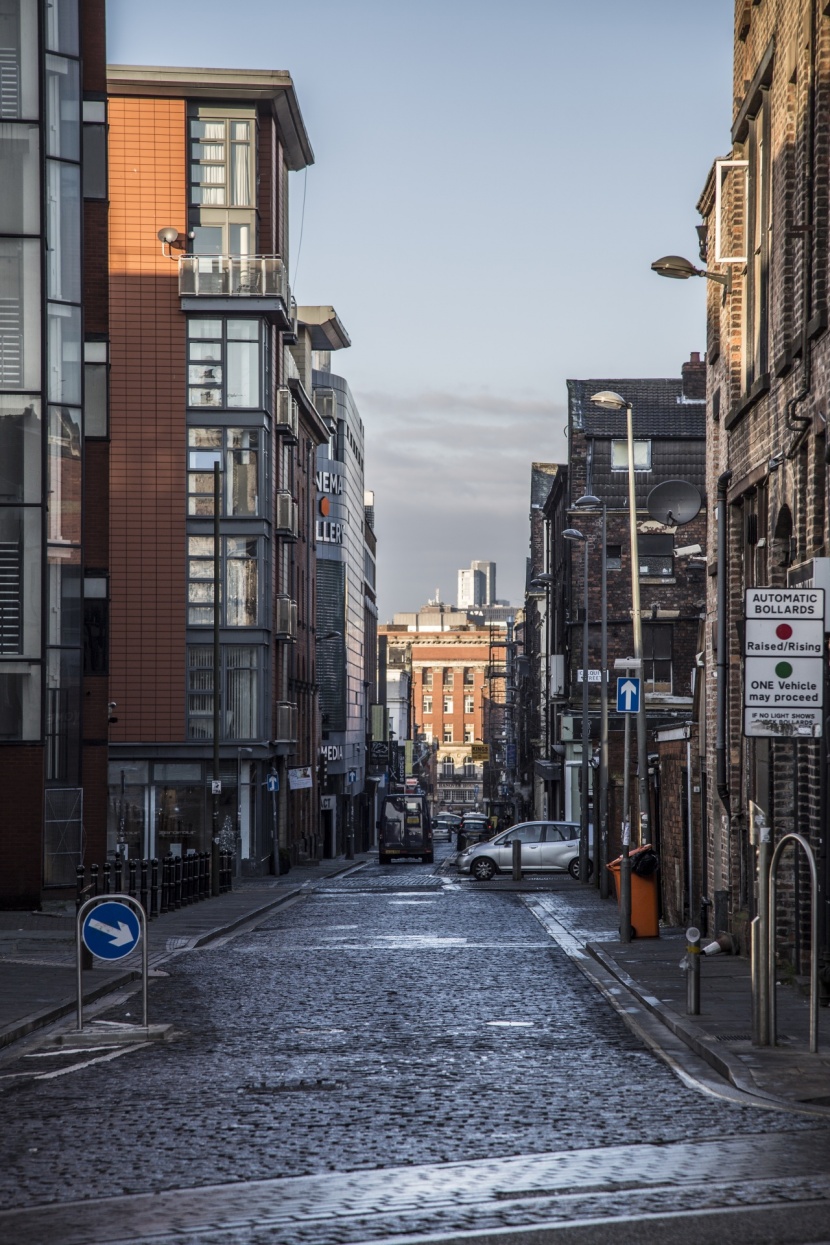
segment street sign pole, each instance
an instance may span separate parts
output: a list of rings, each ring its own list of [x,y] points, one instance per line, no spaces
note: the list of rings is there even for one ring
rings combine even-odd
[[[140,941],[142,948],[142,991],[143,1029],[148,1030],[148,947],[146,914],[140,902],[125,893],[90,898],[82,904],[77,913],[76,928],[77,1029],[78,1034],[83,1032],[83,986],[82,949],[84,945],[95,954],[100,956],[109,944],[105,959],[118,959],[132,952]],[[89,929],[93,920],[91,913],[97,908],[106,919],[95,920],[94,929],[101,934],[101,946],[94,950],[86,940],[90,935]],[[124,906],[137,920],[138,932],[135,936],[116,910]],[[111,923],[113,919],[117,921],[117,926]]]

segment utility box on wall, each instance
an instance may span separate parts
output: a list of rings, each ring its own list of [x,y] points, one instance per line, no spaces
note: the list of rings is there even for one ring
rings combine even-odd
[[[564,699],[567,695],[565,683],[565,658],[563,654],[552,654],[550,658],[550,682],[549,695],[551,699]]]

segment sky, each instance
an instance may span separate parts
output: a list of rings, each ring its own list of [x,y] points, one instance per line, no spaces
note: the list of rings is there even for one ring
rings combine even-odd
[[[435,597],[454,603],[458,569],[477,559],[498,562],[498,596],[522,603],[528,547],[531,462],[565,460],[566,378],[676,376],[691,352],[705,350],[704,281],[663,281],[650,271],[651,260],[671,252],[697,260],[696,203],[714,158],[729,152],[733,0],[590,0],[316,0],[311,6],[282,0],[176,0],[107,0],[110,63],[277,69],[290,71],[316,159],[313,167],[291,175],[290,283],[298,304],[333,304],[354,344],[333,357],[333,369],[348,379],[366,428],[366,487],[375,491],[380,621]]]

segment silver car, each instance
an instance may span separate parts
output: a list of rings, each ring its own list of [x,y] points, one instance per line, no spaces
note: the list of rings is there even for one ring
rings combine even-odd
[[[522,843],[522,872],[569,872],[574,879],[579,879],[579,847],[580,823],[557,821],[536,821],[518,824],[499,834],[489,841],[475,844],[460,854],[457,860],[459,871],[469,873],[475,880],[488,881],[501,871],[508,872],[512,869],[513,842],[517,839]],[[589,877],[594,868],[589,857]]]

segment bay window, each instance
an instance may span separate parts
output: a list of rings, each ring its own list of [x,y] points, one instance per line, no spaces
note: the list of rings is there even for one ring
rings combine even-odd
[[[215,319],[192,317],[188,320],[188,403],[189,407],[235,408],[252,409],[261,407],[263,390],[262,376],[264,352],[261,320],[255,318]]]
[[[221,541],[220,604],[222,625],[229,627],[255,627],[259,621],[258,600],[258,547],[260,543],[256,538],[224,537]],[[188,540],[188,626],[212,626],[214,597],[214,537],[190,536]]]
[[[264,456],[259,453],[264,446],[265,434],[261,429],[249,428],[190,427],[188,431],[188,515],[196,517],[208,517],[213,516],[214,466],[217,462],[223,470],[223,489],[222,512],[225,516],[244,517],[256,517],[262,513],[262,486],[260,471],[264,465]]]

